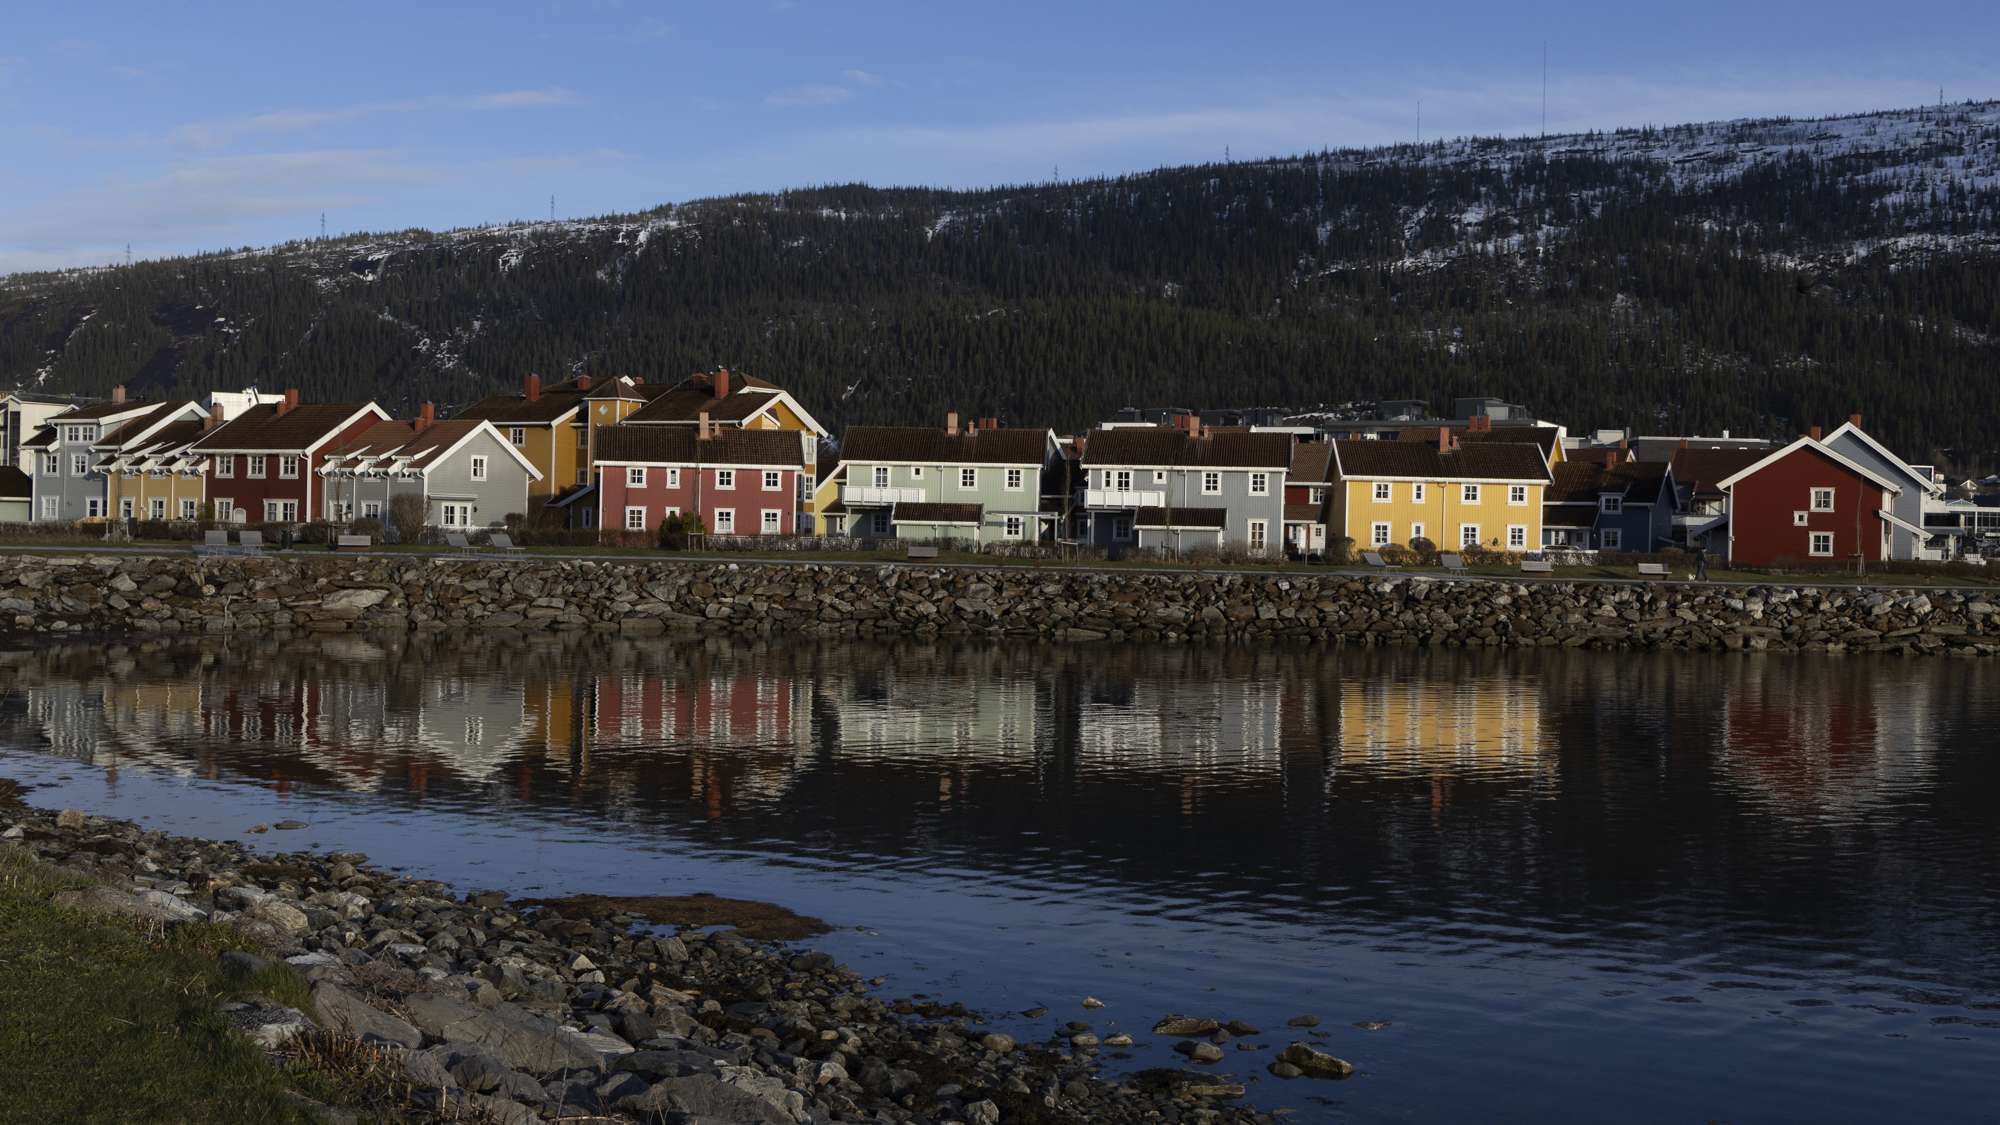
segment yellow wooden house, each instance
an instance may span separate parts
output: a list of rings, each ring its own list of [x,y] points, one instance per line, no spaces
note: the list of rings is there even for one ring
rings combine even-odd
[[[1543,503],[1551,472],[1545,454],[1535,444],[1491,441],[1459,442],[1448,427],[1439,429],[1431,442],[1350,440],[1336,442],[1330,467],[1329,534],[1351,538],[1357,550],[1370,550],[1423,537],[1447,552],[1475,546],[1499,551],[1526,552],[1541,548]]]
[[[97,467],[105,475],[106,512],[120,519],[190,521],[200,518],[205,500],[205,459],[190,448],[218,422],[196,402],[166,404],[111,431],[92,445]]]
[[[529,484],[529,500],[548,499],[589,483],[588,429],[583,419],[592,382],[586,377],[543,389],[539,376],[529,374],[520,393],[492,395],[456,413],[455,419],[490,422],[542,475]]]

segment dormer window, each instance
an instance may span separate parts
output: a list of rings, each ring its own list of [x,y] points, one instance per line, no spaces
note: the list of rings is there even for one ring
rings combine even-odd
[[[1606,494],[1600,498],[1600,509],[1603,514],[1622,514],[1623,499],[1621,495]]]

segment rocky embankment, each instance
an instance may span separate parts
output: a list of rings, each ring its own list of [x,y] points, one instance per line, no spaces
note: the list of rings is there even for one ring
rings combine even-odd
[[[1255,1122],[1269,1118],[1232,1103],[1245,1089],[1211,1069],[1151,1070],[1116,1083],[1099,1075],[1097,1038],[1082,1019],[1059,1026],[1044,1044],[1017,1044],[955,1005],[883,1000],[827,954],[746,939],[737,932],[652,927],[629,915],[518,903],[495,891],[456,897],[438,883],[393,876],[354,854],[254,856],[238,845],[178,838],[70,810],[58,813],[0,808],[0,847],[19,846],[91,882],[59,896],[62,906],[169,926],[193,922],[223,923],[251,936],[269,957],[225,952],[225,962],[249,975],[286,965],[310,988],[310,1012],[272,1002],[238,1002],[228,1014],[246,1033],[276,1051],[312,1035],[360,1041],[400,1071],[417,1105],[443,1119],[520,1123],[600,1119],[764,1125],[840,1122]],[[1178,1037],[1197,1064],[1218,1061],[1230,1031],[1213,1020],[1172,1017],[1155,1030]],[[1280,1077],[1345,1078],[1348,1065],[1300,1040],[1280,1051],[1269,1069]]]
[[[653,561],[587,562],[532,558],[498,560],[291,555],[267,558],[12,556],[0,558],[0,626],[27,633],[414,630],[600,631],[639,635],[680,632],[834,636],[1004,636],[1076,641],[1299,641],[1355,644],[1930,653],[1971,656],[2000,654],[2000,596],[1978,591],[1924,591],[1872,588],[1433,579],[1418,576],[1270,575]]]

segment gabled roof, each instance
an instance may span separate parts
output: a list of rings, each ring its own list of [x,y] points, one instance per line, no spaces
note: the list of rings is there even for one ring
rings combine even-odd
[[[355,468],[365,460],[389,458],[397,471],[425,472],[442,463],[467,442],[483,431],[491,433],[495,442],[537,480],[542,474],[486,420],[460,418],[433,423],[419,432],[412,421],[384,421],[370,427],[355,438],[328,453],[327,468],[351,467],[344,463],[352,460]]]
[[[123,423],[100,437],[93,444],[94,449],[118,450],[129,444],[152,435],[171,424],[177,416],[188,417],[198,422],[207,416],[197,403],[189,401],[160,405],[139,417]]]
[[[1941,494],[1946,487],[1929,475],[1920,473],[1913,467],[1883,445],[1854,422],[1850,421],[1843,424],[1823,439],[1823,444],[1831,446],[1834,440],[1844,435],[1852,435],[1927,493]]]
[[[1719,482],[1764,458],[1771,451],[1767,448],[1690,448],[1676,450],[1672,456],[1671,471],[1676,484],[1690,488],[1692,497],[1699,499],[1717,499],[1723,495]]]
[[[1489,430],[1474,430],[1463,424],[1449,424],[1444,427],[1452,430],[1453,436],[1460,444],[1498,443],[1536,445],[1546,457],[1552,456],[1558,440],[1559,431],[1555,426],[1519,425]],[[1434,444],[1436,440],[1436,428],[1413,427],[1399,430],[1398,439],[1404,442],[1429,442]]]
[[[1800,450],[1808,450],[1834,462],[1843,468],[1880,486],[1893,495],[1902,491],[1900,486],[1829,448],[1824,443],[1809,436],[1802,436],[1790,444],[1770,453],[1756,462],[1717,482],[1718,487],[1727,490],[1739,481]]]
[[[800,433],[793,431],[726,428],[715,432],[709,439],[700,440],[695,429],[675,426],[619,426],[608,427],[598,432],[596,460],[599,464],[747,465],[803,469],[803,447]]]
[[[1573,460],[1552,467],[1552,483],[1545,496],[1545,503],[1598,503],[1602,495],[1615,494],[1632,504],[1651,504],[1658,500],[1671,469],[1667,463],[1624,461],[1608,467],[1600,460]]]
[[[841,460],[848,462],[906,463],[932,465],[1013,465],[1032,467],[1043,465],[1052,450],[1050,430],[1001,428],[951,434],[942,429],[925,427],[859,426],[848,429],[840,450]]]
[[[75,407],[51,418],[51,422],[58,423],[97,420],[146,411],[158,405],[154,400],[136,400],[123,402],[104,401],[89,403]]]
[[[1291,484],[1315,484],[1329,481],[1332,464],[1332,443],[1323,441],[1301,441],[1294,444],[1288,478]]]
[[[578,410],[585,403],[582,393],[544,391],[537,399],[530,400],[520,393],[492,395],[461,410],[455,415],[455,419],[491,421],[497,425],[546,425],[561,421],[564,416]]]
[[[828,432],[790,393],[770,382],[753,377],[735,374],[730,375],[730,393],[724,398],[715,397],[715,375],[704,372],[690,377],[656,395],[648,396],[647,404],[627,417],[626,422],[638,424],[695,424],[704,411],[716,422],[741,426],[782,403],[816,435],[824,435]]]
[[[1197,439],[1184,430],[1170,428],[1120,427],[1094,430],[1087,437],[1082,462],[1086,466],[1195,467],[1268,469],[1287,470],[1291,463],[1292,434],[1266,432],[1205,434]]]
[[[301,404],[280,415],[281,404],[267,404],[252,407],[237,417],[212,431],[196,445],[197,449],[214,452],[298,453],[312,449],[369,412],[386,420],[386,414],[372,402],[364,404]]]
[[[1549,482],[1550,470],[1538,446],[1533,443],[1495,442],[1477,443],[1448,451],[1438,450],[1434,430],[1432,441],[1424,443],[1396,441],[1344,440],[1335,443],[1335,473],[1342,478],[1387,478],[1431,481],[1494,480]]]
[[[626,399],[646,401],[666,392],[669,388],[659,384],[648,384],[629,376],[618,376],[602,380],[593,380],[584,397],[592,400],[615,399]],[[559,385],[558,389],[567,391],[576,389],[573,382]]]

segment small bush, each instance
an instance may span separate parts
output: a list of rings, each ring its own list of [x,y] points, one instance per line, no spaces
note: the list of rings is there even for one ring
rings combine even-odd
[[[1434,542],[1426,537],[1419,536],[1411,539],[1408,545],[1408,551],[1420,565],[1431,566],[1438,562],[1440,552]]]
[[[1350,565],[1356,561],[1355,541],[1352,537],[1338,536],[1329,540],[1326,549],[1326,557],[1329,563],[1336,565]]]

